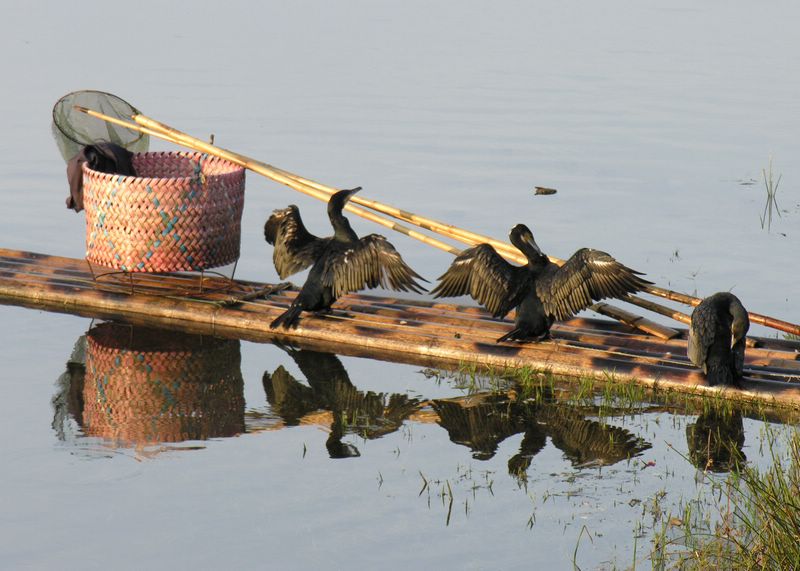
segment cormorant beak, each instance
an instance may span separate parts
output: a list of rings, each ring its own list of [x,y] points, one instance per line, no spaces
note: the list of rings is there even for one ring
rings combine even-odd
[[[544,255],[543,254],[537,243],[535,241],[533,235],[530,231],[527,231],[522,234],[523,241],[531,247],[535,251],[540,255]]]
[[[329,197],[328,208],[329,217],[334,213],[341,214],[342,210],[350,199],[352,195],[361,190],[361,187],[357,187],[352,189],[347,189],[338,191]]]
[[[732,326],[732,331],[731,348],[738,342],[742,340],[746,335],[748,329],[744,322],[740,319],[735,319]]]
[[[343,197],[343,204],[350,200],[351,197],[362,189],[363,188],[359,186],[354,188],[340,191],[344,196]]]

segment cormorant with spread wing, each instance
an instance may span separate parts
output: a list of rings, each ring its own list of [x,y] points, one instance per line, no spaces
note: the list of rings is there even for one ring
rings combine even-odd
[[[736,296],[728,292],[718,292],[704,299],[692,312],[687,353],[692,363],[702,369],[710,385],[723,384],[738,384],[743,375],[743,370],[746,336],[749,326],[748,313]]]
[[[515,327],[496,341],[527,340],[539,341],[548,338],[551,325],[556,320],[563,320],[592,305],[593,301],[611,297],[620,297],[643,289],[651,283],[639,277],[641,274],[621,264],[607,253],[589,248],[580,249],[561,267],[551,262],[535,242],[532,232],[524,224],[517,224],[510,232],[510,241],[526,256],[528,263],[524,266],[514,266],[501,257],[492,246],[484,243],[463,251],[440,278],[440,282],[431,293],[436,297],[454,297],[468,294],[486,308],[496,317],[503,317],[516,307]]]
[[[264,227],[265,239],[274,246],[273,259],[278,275],[283,278],[312,266],[308,278],[288,310],[273,321],[269,327],[295,327],[302,311],[317,311],[328,310],[341,295],[366,288],[389,287],[395,290],[420,292],[425,291],[413,278],[425,280],[406,264],[393,246],[382,235],[372,234],[359,238],[341,212],[352,195],[362,189],[358,188],[338,191],[331,196],[328,203],[328,215],[335,234],[331,237],[319,238],[309,233],[302,222],[298,208],[294,205],[273,212]]]

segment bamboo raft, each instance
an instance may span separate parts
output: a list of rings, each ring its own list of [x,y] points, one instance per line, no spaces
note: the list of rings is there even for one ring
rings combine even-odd
[[[270,330],[269,323],[289,306],[298,289],[223,278],[183,274],[141,274],[96,278],[85,260],[0,249],[0,303],[130,323],[260,342],[287,342],[311,349],[440,368],[472,364],[497,371],[522,368],[547,371],[557,375],[632,382],[691,393],[716,393],[742,400],[800,407],[800,343],[791,340],[757,338],[757,346],[747,349],[744,390],[708,386],[700,372],[689,363],[686,354],[686,330],[668,341],[647,335],[625,324],[600,319],[576,318],[553,326],[554,341],[523,344],[495,343],[495,339],[511,327],[511,321],[494,319],[482,308],[381,296],[347,295],[338,300],[333,312],[325,316],[306,315],[295,330]]]

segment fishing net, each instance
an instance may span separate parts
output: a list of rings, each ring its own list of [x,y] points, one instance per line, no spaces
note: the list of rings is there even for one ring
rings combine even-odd
[[[60,152],[65,161],[69,161],[80,151],[83,146],[103,142],[114,143],[134,153],[147,151],[149,147],[149,137],[145,134],[106,122],[77,110],[75,106],[85,107],[112,117],[129,121],[132,115],[141,114],[137,109],[122,99],[110,93],[91,90],[83,90],[67,94],[57,101],[53,108],[52,117],[52,131]]]

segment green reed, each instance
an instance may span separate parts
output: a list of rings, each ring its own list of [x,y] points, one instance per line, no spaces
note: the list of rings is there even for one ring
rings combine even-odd
[[[762,230],[766,224],[768,232],[771,226],[773,215],[773,210],[780,217],[780,210],[776,198],[777,191],[782,178],[782,174],[778,176],[777,180],[773,179],[772,158],[770,155],[768,169],[762,169],[762,175],[764,182],[767,195],[767,199],[765,204],[764,211],[760,216]]]
[[[747,465],[738,472],[733,472],[724,480],[711,477],[713,484],[719,491],[717,505],[688,502],[680,518],[670,517],[662,518],[662,525],[653,540],[650,562],[654,569],[713,569],[722,568],[734,570],[767,569],[800,569],[800,446],[800,433],[792,431],[785,450],[780,450],[773,432],[768,428],[766,436],[771,465],[763,471]]]

